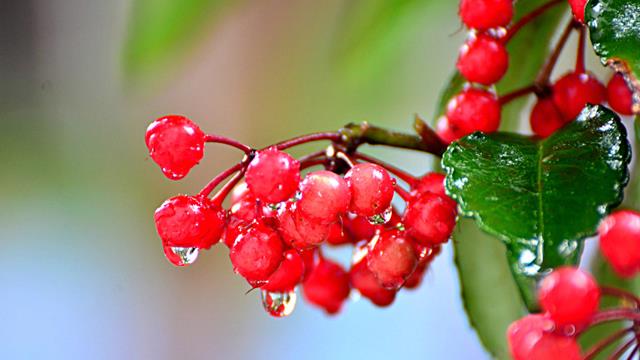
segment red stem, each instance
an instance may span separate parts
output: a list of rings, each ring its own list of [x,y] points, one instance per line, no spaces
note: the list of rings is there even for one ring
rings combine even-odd
[[[637,354],[639,349],[639,345],[637,343],[636,345],[629,355],[628,354],[627,360],[632,360],[636,354]]]
[[[210,181],[198,194],[200,196],[208,197],[215,188],[223,181],[234,173],[240,170],[245,166],[246,162],[242,162],[237,164],[227,169],[219,174]]]
[[[414,186],[417,181],[415,177],[408,173],[382,161],[370,156],[360,153],[355,152],[353,155],[354,158],[372,163],[380,166],[384,168],[391,173],[405,182],[410,186]]]
[[[245,169],[243,169],[234,175],[220,190],[212,199],[213,203],[219,206],[221,206],[223,202],[228,195],[233,189],[236,185],[244,176]]]
[[[595,344],[584,356],[583,360],[590,360],[596,357],[599,353],[605,349],[610,345],[621,338],[626,334],[631,332],[634,328],[626,328],[617,331],[604,339]]]
[[[547,3],[530,12],[530,13],[522,17],[519,21],[514,24],[508,29],[507,33],[502,40],[506,43],[514,36],[518,33],[520,29],[554,6],[566,2],[563,0],[552,0]]]
[[[326,140],[335,141],[339,141],[342,139],[342,135],[338,133],[334,132],[326,132],[324,133],[316,133],[305,135],[291,139],[278,143],[274,145],[278,150],[284,150],[298,145],[315,141]]]
[[[397,184],[396,184],[394,188],[395,192],[406,202],[408,202],[411,198],[410,194],[407,191]]]
[[[616,297],[627,300],[633,303],[635,308],[640,309],[640,300],[633,294],[624,290],[615,288],[607,287],[601,287],[600,290],[603,295],[608,296]]]
[[[548,86],[549,81],[551,74],[566,43],[571,33],[575,26],[575,20],[572,19],[566,27],[555,46],[553,51],[549,57],[546,64],[538,75],[535,81],[535,85],[541,88]]]
[[[593,326],[602,323],[607,322],[624,320],[628,321],[639,322],[640,320],[640,312],[634,309],[613,309],[609,310],[606,310],[596,314],[593,316],[588,326]]]
[[[252,148],[235,140],[226,137],[215,135],[207,134],[205,137],[205,141],[209,143],[217,143],[229,145],[236,148],[242,150],[246,154],[250,154],[253,150]]]
[[[327,159],[325,158],[315,158],[313,159],[309,159],[302,162],[301,163],[300,170],[304,170],[311,167],[319,165],[324,165]]]
[[[579,36],[577,52],[575,69],[576,73],[581,74],[585,72],[585,28],[583,25],[579,30]]]
[[[615,351],[608,359],[611,360],[619,360],[626,350],[636,342],[635,338],[628,341]]]
[[[537,91],[537,87],[533,85],[529,86],[515,90],[500,97],[498,102],[502,105],[504,105],[520,97],[533,93]]]

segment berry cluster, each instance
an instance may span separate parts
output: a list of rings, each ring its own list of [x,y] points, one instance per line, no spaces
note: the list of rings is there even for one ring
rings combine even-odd
[[[440,251],[440,246],[447,242],[456,223],[456,203],[444,193],[444,175],[432,172],[418,179],[402,171],[356,151],[363,138],[349,137],[346,132],[312,134],[256,150],[230,139],[203,133],[197,125],[185,117],[172,115],[155,120],[147,129],[146,140],[150,155],[168,178],[175,180],[183,177],[203,158],[205,142],[223,143],[241,149],[246,154],[242,161],[214,178],[204,189],[194,196],[179,195],[166,200],[155,212],[155,222],[168,260],[179,267],[195,262],[200,250],[209,248],[220,241],[227,245],[234,270],[246,280],[252,288],[261,290],[263,305],[271,315],[279,317],[290,314],[296,302],[295,288],[300,285],[306,300],[332,314],[337,313],[353,289],[379,306],[390,305],[401,288],[414,288],[418,286],[431,261]],[[321,247],[325,246],[353,245],[354,253],[349,271],[324,256]],[[329,140],[333,143],[328,149],[297,159],[283,151],[290,147],[315,140]],[[395,193],[407,204],[401,215],[392,204]],[[231,177],[213,197],[209,196],[215,188]],[[229,209],[223,209],[223,202],[230,194]],[[411,190],[405,190],[398,184],[398,180],[408,185]],[[322,167],[322,170],[307,171],[312,167]]]
[[[449,143],[476,131],[488,133],[497,131],[500,125],[502,106],[515,99],[533,93],[538,97],[530,113],[530,123],[533,134],[545,138],[576,118],[586,104],[600,104],[607,101],[614,110],[623,115],[631,115],[633,111],[632,92],[621,74],[614,75],[606,88],[594,75],[585,70],[584,59],[585,38],[584,17],[586,0],[569,0],[575,19],[570,22],[546,65],[533,84],[500,97],[496,93],[494,85],[502,79],[509,67],[508,43],[522,27],[552,7],[561,4],[565,0],[553,0],[528,14],[512,25],[513,0],[460,0],[459,15],[466,28],[470,29],[468,38],[461,48],[456,65],[459,72],[467,81],[462,91],[450,98],[445,114],[437,122],[437,134],[444,142]],[[579,30],[580,38],[575,69],[559,78],[555,83],[550,83],[550,76],[562,49],[573,29]]]

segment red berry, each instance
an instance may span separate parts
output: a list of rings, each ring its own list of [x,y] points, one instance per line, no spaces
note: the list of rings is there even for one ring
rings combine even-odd
[[[445,198],[450,201],[453,207],[457,207],[457,203],[446,194],[445,185],[445,175],[439,173],[433,172],[426,174],[415,183],[412,187],[411,196],[415,198],[426,192],[430,192],[441,196]]]
[[[284,252],[282,262],[278,268],[269,278],[266,284],[261,287],[261,289],[271,292],[287,292],[293,290],[295,286],[301,282],[305,271],[303,259],[296,250],[291,249]]]
[[[298,251],[303,261],[304,265],[304,269],[303,282],[319,262],[322,256],[319,248],[310,248],[308,249],[302,249]]]
[[[413,289],[417,288],[420,284],[428,267],[428,263],[420,263],[420,261],[415,270],[411,275],[405,282],[403,288],[408,289]]]
[[[261,200],[267,203],[276,203],[284,201],[292,197],[297,190],[300,179],[300,166],[299,162],[287,154],[272,147],[265,150],[258,151],[248,167],[245,176],[248,187],[257,199]]]
[[[629,210],[622,210],[609,215],[600,225],[598,230],[600,237],[600,248],[603,255],[619,275],[625,277],[630,277],[636,274],[640,269],[640,212]]]
[[[621,74],[618,73],[612,77],[607,86],[607,97],[609,105],[618,113],[624,115],[633,115],[632,105],[633,107],[633,94]]]
[[[546,138],[565,125],[565,121],[555,104],[551,98],[539,98],[533,108],[530,115],[530,125],[534,134],[542,138]]]
[[[438,120],[436,127],[436,133],[438,136],[444,143],[449,144],[454,141],[455,141],[463,136],[459,129],[452,127],[447,117],[442,115]]]
[[[351,193],[351,201],[349,210],[356,214],[368,217],[382,213],[390,207],[394,192],[394,181],[385,169],[378,165],[370,163],[364,163],[356,165],[347,172],[344,178],[348,185]]]
[[[230,251],[230,259],[235,271],[242,276],[253,285],[261,285],[268,280],[271,275],[278,269],[283,257],[283,246],[281,238],[276,231],[260,222],[255,222],[241,231],[235,241]]]
[[[573,72],[565,75],[553,85],[553,101],[567,123],[577,117],[584,107],[588,104],[596,105],[601,103],[605,100],[606,94],[606,88],[596,78],[589,74],[585,73],[577,73]]]
[[[424,245],[433,246],[447,242],[456,223],[457,210],[450,200],[442,196],[427,192],[410,202],[407,206],[403,219],[407,229],[407,234],[420,243]]]
[[[550,317],[558,326],[569,325],[581,325],[588,321],[598,308],[600,296],[600,292],[597,284],[593,278],[587,273],[577,268],[571,267],[562,267],[556,269],[542,281],[538,293],[538,297],[542,308],[548,313]]]
[[[492,28],[508,26],[513,16],[513,0],[460,0],[459,15],[464,24],[469,28],[481,30],[487,30]]]
[[[568,0],[575,18],[582,23],[584,23],[585,17],[585,9],[587,1],[588,0]]]
[[[171,115],[157,119],[149,125],[146,132],[145,141],[152,159],[160,166],[162,171],[169,179],[178,180],[186,176],[192,167],[198,164],[203,157],[204,151],[205,135],[198,126],[186,117],[175,115]]]
[[[554,360],[558,359],[567,360],[582,360],[580,348],[575,338],[559,335],[552,332],[554,326],[553,321],[543,315],[536,314],[534,315],[528,315],[523,318],[512,323],[507,330],[507,338],[511,354],[514,360]]]
[[[326,241],[330,244],[336,246],[346,244],[350,244],[354,242],[351,236],[344,228],[342,221],[338,221],[338,222],[331,224],[329,228],[329,232]]]
[[[344,217],[344,224],[347,230],[351,235],[355,243],[356,242],[364,240],[369,241],[375,234],[376,230],[376,226],[372,224],[366,217],[354,215],[348,215]]]
[[[322,170],[307,174],[301,185],[301,198],[298,202],[298,208],[305,217],[321,222],[328,223],[336,221],[338,215],[345,212],[349,205],[351,197],[349,187],[343,178],[333,172]]]
[[[184,196],[182,195],[171,198],[166,201],[156,210],[154,215],[157,232],[165,245],[172,247],[185,247],[189,248],[194,247],[207,249],[219,241],[225,226],[225,215],[223,210],[205,197]]]
[[[368,246],[368,252],[366,257],[368,266],[382,287],[395,290],[400,288],[416,268],[418,261],[413,245],[403,232],[396,230],[392,230],[382,232],[375,236]]]
[[[246,196],[250,196],[251,195],[249,191],[249,189],[247,183],[243,181],[234,187],[231,193],[230,198],[231,203],[234,204],[242,199]]]
[[[320,258],[319,261],[309,274],[303,285],[303,293],[308,302],[322,308],[329,314],[335,314],[339,312],[344,302],[348,298],[350,291],[348,273],[338,264],[326,259]]]
[[[499,128],[501,115],[501,107],[496,97],[492,93],[474,88],[470,88],[460,93],[450,100],[447,106],[447,117],[451,128],[460,130],[454,130],[454,134],[467,135],[477,131],[481,131],[487,133],[495,132]]]
[[[353,288],[357,289],[360,294],[370,300],[374,304],[378,306],[383,307],[390,305],[394,300],[396,295],[396,291],[387,289],[381,286],[375,276],[368,268],[365,257],[363,258],[351,266],[349,273],[350,283]]]
[[[277,228],[284,241],[291,246],[299,249],[303,249],[317,246],[326,240],[329,235],[332,224],[323,223],[309,218],[302,214],[297,207],[298,203],[288,203],[278,212],[277,219]]]
[[[504,75],[508,69],[509,59],[508,53],[503,43],[499,40],[487,35],[481,34],[473,36],[461,47],[459,56],[457,62],[457,67],[460,72],[468,81],[488,85],[498,82]]]

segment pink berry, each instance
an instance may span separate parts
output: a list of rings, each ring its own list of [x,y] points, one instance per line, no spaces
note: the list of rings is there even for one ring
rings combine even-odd
[[[351,194],[351,201],[349,210],[356,214],[369,217],[375,215],[383,213],[391,204],[394,193],[394,181],[385,169],[378,165],[370,163],[363,163],[356,165],[347,172],[344,179],[349,187]]]
[[[298,203],[288,203],[278,212],[277,219],[277,228],[285,243],[297,249],[303,249],[318,246],[328,238],[332,224],[320,222],[307,217],[299,211],[297,207]]]
[[[395,290],[399,289],[413,272],[417,266],[418,260],[411,242],[404,233],[398,230],[391,230],[382,232],[374,237],[368,247],[368,252],[366,257],[369,270],[373,273],[382,287],[389,289]]]
[[[449,144],[457,140],[463,136],[462,132],[457,128],[452,127],[447,116],[443,116],[438,119],[436,127],[436,133],[441,140],[446,144]]]
[[[543,315],[536,314],[534,315],[528,315],[523,318],[512,323],[507,330],[507,338],[511,354],[514,360],[554,360],[558,359],[567,360],[582,360],[580,348],[575,338],[556,334],[552,332],[554,325],[553,321]]]
[[[530,115],[530,125],[534,134],[542,138],[545,138],[551,135],[556,131],[564,126],[566,122],[551,98],[539,98],[533,108]]]
[[[410,202],[407,206],[403,219],[403,221],[406,226],[408,235],[421,244],[429,246],[433,246],[446,243],[451,235],[456,222],[457,210],[450,200],[439,195],[427,192]]]
[[[568,0],[575,18],[582,23],[584,23],[585,17],[585,11],[587,0]]]
[[[230,259],[235,271],[242,276],[253,285],[261,285],[266,282],[273,273],[278,269],[283,257],[283,246],[281,238],[276,231],[260,222],[255,222],[250,226],[244,229],[240,232],[233,245],[230,251]]]
[[[156,210],[154,215],[157,232],[165,245],[172,247],[194,247],[203,249],[207,249],[219,241],[223,232],[225,225],[225,215],[223,210],[205,197],[184,196],[182,195],[171,198],[166,201]]]
[[[573,72],[565,75],[553,85],[553,100],[556,106],[564,118],[567,123],[576,118],[582,110],[588,104],[596,105],[602,103],[606,97],[606,88],[596,78],[589,74],[585,73],[577,73]]]
[[[266,284],[261,287],[261,289],[271,292],[287,292],[293,290],[295,286],[301,282],[304,274],[304,262],[302,258],[296,250],[291,249],[284,252],[282,262],[278,268],[269,278]]]
[[[474,88],[470,88],[460,93],[450,100],[447,106],[447,111],[446,116],[448,119],[450,127],[460,130],[455,132],[461,135],[467,135],[477,131],[481,131],[485,133],[489,133],[497,131],[500,125],[501,111],[501,107],[496,97],[492,93]]]
[[[504,27],[509,24],[513,16],[513,0],[460,0],[459,15],[464,24],[469,28],[477,29],[482,31],[498,27]]]
[[[577,268],[571,267],[562,267],[556,269],[542,281],[538,292],[538,296],[541,306],[549,315],[552,320],[559,326],[568,325],[580,325],[586,323],[597,310],[599,305],[600,291],[596,282],[589,274]]]
[[[618,113],[624,115],[632,115],[633,113],[632,107],[633,103],[633,94],[621,74],[618,73],[612,77],[607,86],[607,97],[609,105]]]
[[[301,185],[301,198],[298,202],[298,208],[303,216],[319,222],[330,223],[336,221],[338,215],[347,211],[351,198],[349,187],[343,178],[333,172],[322,170],[307,174]]]
[[[323,309],[329,314],[335,314],[339,312],[350,293],[349,276],[347,272],[338,264],[320,257],[319,261],[307,277],[303,284],[303,293],[307,301]]]
[[[205,135],[195,123],[185,117],[177,115],[170,115],[158,119],[149,125],[146,132],[145,141],[151,157],[160,167],[162,171],[169,179],[178,180],[186,176],[192,167],[198,164],[203,157],[204,153]]]
[[[261,200],[267,203],[276,203],[284,201],[292,197],[297,190],[300,179],[300,166],[299,162],[287,154],[272,147],[265,150],[258,151],[248,167],[245,176],[248,187],[257,199]]]
[[[600,225],[598,230],[600,237],[600,248],[603,255],[613,268],[620,276],[627,277],[634,276],[640,269],[640,212],[629,210],[622,210],[609,215]]]
[[[353,288],[357,289],[360,294],[371,301],[374,304],[378,306],[383,307],[390,305],[394,300],[396,295],[396,291],[387,289],[381,286],[375,276],[369,269],[366,262],[366,258],[362,258],[357,263],[353,264],[349,272],[350,283]]]
[[[481,34],[472,36],[461,48],[457,63],[457,67],[460,72],[468,81],[478,83],[485,85],[490,85],[499,81],[507,71],[509,63],[509,57],[506,49],[503,43],[499,40],[487,35]]]

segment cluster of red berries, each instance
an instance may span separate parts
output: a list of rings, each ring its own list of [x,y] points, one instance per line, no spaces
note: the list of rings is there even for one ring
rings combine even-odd
[[[221,240],[229,247],[232,266],[252,287],[261,290],[265,307],[273,316],[284,316],[291,312],[295,298],[294,290],[299,284],[306,299],[331,314],[338,312],[353,288],[380,307],[392,304],[398,289],[417,287],[431,260],[439,253],[441,245],[447,242],[455,225],[457,216],[456,203],[445,194],[443,174],[431,173],[417,180],[404,173],[399,176],[411,187],[410,191],[403,190],[382,163],[362,161],[357,153],[338,150],[340,138],[328,136],[335,141],[330,149],[299,161],[283,151],[286,146],[279,144],[260,150],[254,150],[228,139],[204,134],[196,124],[183,116],[166,116],[153,122],[147,130],[146,141],[151,156],[169,179],[183,178],[202,159],[205,142],[225,143],[244,150],[246,155],[241,163],[219,175],[196,196],[180,195],[167,200],[155,211],[155,222],[167,257],[174,265],[183,266],[195,261],[200,249],[208,249]],[[322,255],[322,244],[337,245],[352,244],[355,249],[350,271]],[[406,201],[405,211],[401,216],[391,204],[396,192]],[[208,196],[215,187],[235,172],[233,177],[212,198]],[[325,170],[311,171],[302,176],[302,171],[312,166],[325,166]],[[223,200],[231,193],[229,209],[223,209]]]

